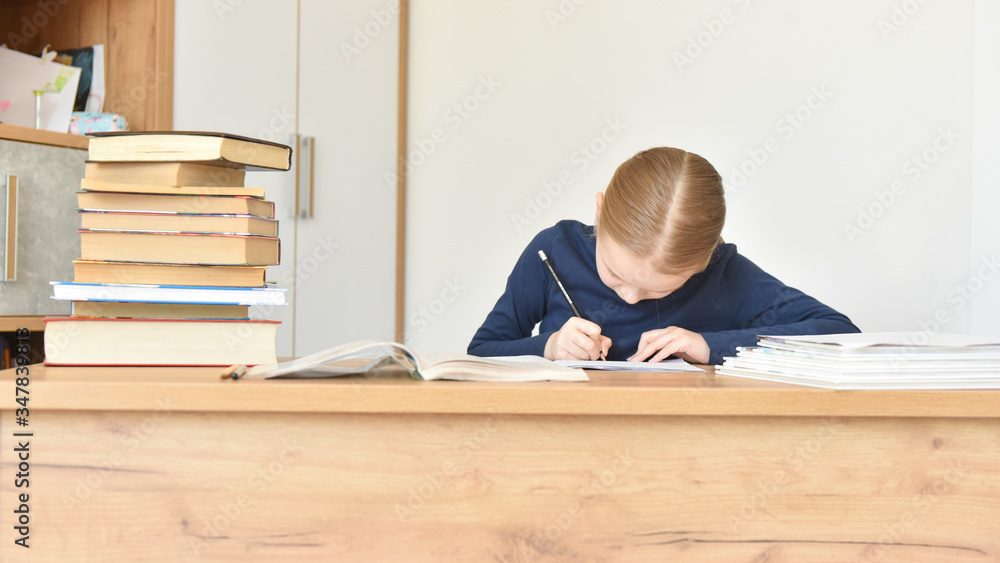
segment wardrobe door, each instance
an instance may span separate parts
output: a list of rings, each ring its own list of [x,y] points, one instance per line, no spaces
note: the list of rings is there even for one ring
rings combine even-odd
[[[303,355],[343,342],[361,339],[393,340],[395,325],[396,195],[396,151],[399,15],[398,3],[375,0],[330,3],[324,0],[300,0],[299,105],[299,134],[309,143],[300,147],[300,158],[311,155],[312,183],[310,215],[305,188],[300,193],[294,261],[296,269],[295,326],[296,355]],[[300,175],[309,173],[300,160]]]

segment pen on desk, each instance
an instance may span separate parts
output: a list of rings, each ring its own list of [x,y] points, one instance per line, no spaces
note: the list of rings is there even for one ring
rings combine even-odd
[[[234,379],[238,379],[247,371],[247,365],[235,364],[228,367],[220,374],[220,378],[224,379],[229,378]]]
[[[237,363],[226,368],[221,372],[220,377],[222,379],[231,378],[239,366]]]
[[[551,276],[560,290],[570,307],[576,317],[583,318],[583,316],[575,304],[547,257],[543,250],[539,250],[538,255],[547,268]],[[605,360],[603,350],[600,359]]]

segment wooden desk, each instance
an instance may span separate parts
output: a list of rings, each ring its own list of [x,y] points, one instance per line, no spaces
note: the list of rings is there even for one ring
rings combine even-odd
[[[1000,562],[1000,392],[872,391],[836,392],[710,375],[593,373],[591,383],[499,384],[413,381],[405,378],[262,381],[218,380],[215,369],[47,368],[31,366],[29,427],[15,426],[13,372],[0,372],[0,560],[37,562],[77,560],[138,561],[763,561]],[[17,432],[30,429],[30,551],[13,544],[16,510]]]
[[[0,316],[0,332],[13,332],[21,328],[28,328],[32,333],[37,332],[42,333],[45,327],[44,316]]]

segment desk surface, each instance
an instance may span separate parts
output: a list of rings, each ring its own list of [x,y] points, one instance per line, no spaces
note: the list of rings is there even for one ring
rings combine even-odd
[[[496,383],[413,380],[402,374],[374,377],[352,377],[288,380],[232,380],[219,378],[220,368],[134,367],[57,367],[32,365],[29,372],[32,409],[125,411],[146,409],[156,401],[169,399],[171,408],[178,411],[222,412],[430,413],[474,414],[495,412],[498,408],[507,414],[604,415],[810,416],[1000,418],[1000,391],[939,391],[917,390],[866,391],[833,391],[715,374],[710,365],[705,373],[679,372],[588,372],[591,382]],[[14,397],[14,370],[0,371],[0,397]],[[0,403],[0,409],[12,409],[13,400]]]
[[[698,373],[591,372],[592,381],[579,383],[515,383],[421,382],[404,377],[253,381],[220,380],[215,368],[50,368],[30,366],[30,428],[15,426],[13,372],[0,372],[0,417],[14,431],[0,432],[0,503],[10,506],[17,494],[30,492],[31,561],[415,561],[766,561],[772,562],[843,561],[984,563],[1000,561],[1000,391],[831,391]],[[30,441],[30,491],[14,483]],[[17,513],[0,510],[0,530],[12,531]],[[21,553],[11,541],[0,542],[0,560]]]

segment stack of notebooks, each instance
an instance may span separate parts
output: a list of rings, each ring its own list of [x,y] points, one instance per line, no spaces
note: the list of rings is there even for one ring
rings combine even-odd
[[[800,336],[760,336],[756,347],[738,348],[736,357],[727,357],[716,370],[717,374],[728,375],[834,389],[1000,389],[1000,339],[952,334],[929,334],[925,332],[909,333],[873,333]]]
[[[45,363],[51,365],[218,365],[275,363],[276,321],[250,320],[250,305],[285,306],[284,289],[265,284],[266,266],[279,264],[280,246],[274,203],[265,199],[264,188],[244,187],[246,170],[289,170],[292,149],[284,145],[222,133],[194,132],[129,132],[98,134],[90,139],[88,159],[77,202],[80,219],[81,257],[74,261],[74,281],[53,283],[53,299],[72,301],[72,317],[45,319]]]

